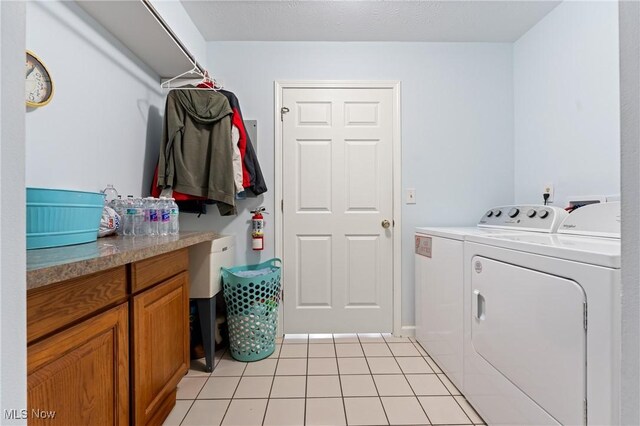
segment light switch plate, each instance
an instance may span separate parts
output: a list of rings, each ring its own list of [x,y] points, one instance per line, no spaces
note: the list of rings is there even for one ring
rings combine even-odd
[[[416,190],[413,188],[410,188],[406,189],[406,204],[416,204]]]

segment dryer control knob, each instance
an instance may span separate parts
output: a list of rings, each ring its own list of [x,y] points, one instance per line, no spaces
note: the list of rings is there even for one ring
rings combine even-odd
[[[528,210],[527,215],[530,219],[531,218],[535,217],[537,212],[533,209],[529,209],[531,210]]]
[[[489,218],[493,216],[494,214],[495,213],[491,210],[487,212],[486,215]]]
[[[549,215],[549,211],[547,210],[541,210],[539,211],[538,212],[538,216],[542,219],[544,219],[548,217]]]
[[[493,213],[495,217],[500,217],[502,213],[502,211],[497,209],[498,210],[494,210]]]
[[[520,210],[517,208],[513,208],[508,212],[509,217],[514,218],[520,213]]]

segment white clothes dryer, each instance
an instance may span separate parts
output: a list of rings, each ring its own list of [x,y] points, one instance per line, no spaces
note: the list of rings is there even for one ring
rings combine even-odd
[[[464,241],[471,235],[513,235],[555,232],[567,214],[564,210],[550,206],[526,205],[496,207],[486,212],[475,227],[444,227],[416,228],[415,241],[415,295],[416,339],[460,390],[464,391],[463,374],[463,323]]]
[[[557,235],[470,235],[465,243],[464,328],[464,395],[489,425],[545,425],[549,424],[578,425],[619,425],[620,346],[620,202],[585,206],[575,211],[563,221]]]

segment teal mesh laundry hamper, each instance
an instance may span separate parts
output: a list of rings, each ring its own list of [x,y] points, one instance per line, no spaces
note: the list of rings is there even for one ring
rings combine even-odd
[[[281,260],[276,258],[259,264],[242,266],[230,268],[222,268],[223,292],[227,308],[227,318],[229,334],[231,356],[240,361],[256,361],[266,358],[274,352],[281,284]]]

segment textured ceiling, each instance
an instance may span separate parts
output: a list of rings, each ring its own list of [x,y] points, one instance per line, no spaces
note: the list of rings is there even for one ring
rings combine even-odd
[[[219,1],[181,0],[189,15],[208,41],[423,41],[446,42],[514,42],[561,2],[548,0],[528,1],[511,0],[499,1],[456,1],[346,1],[342,0],[326,1]]]

